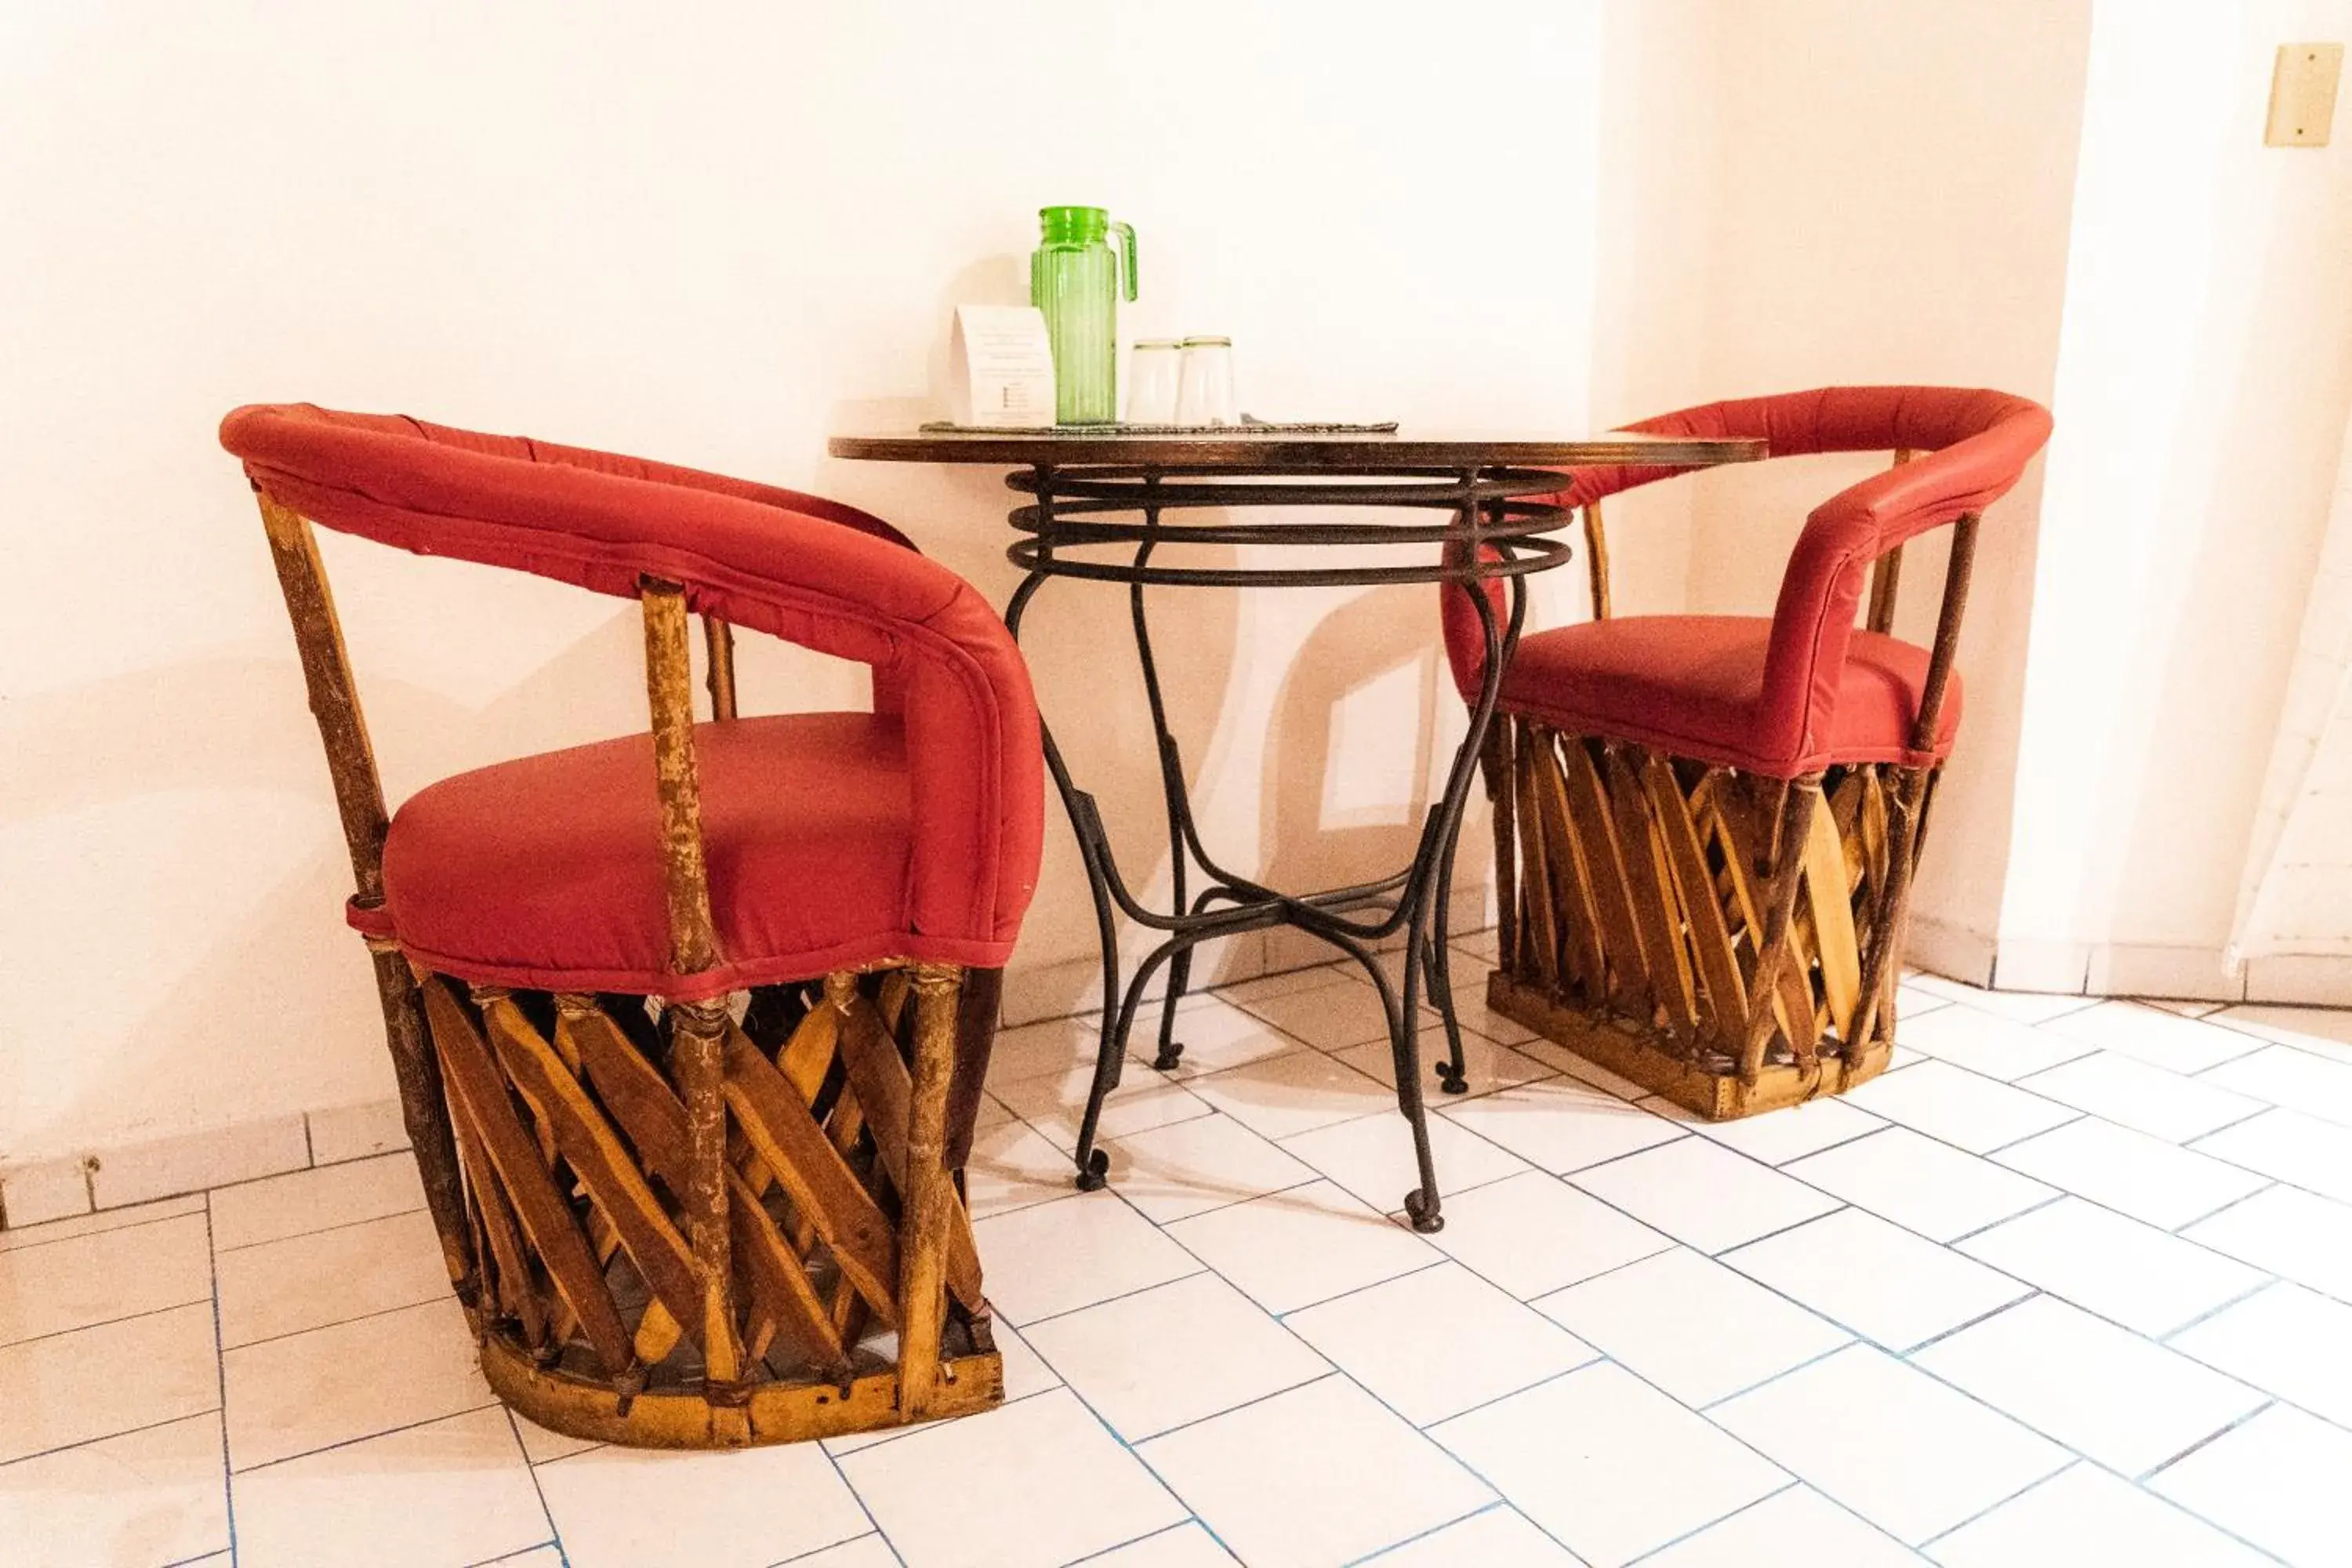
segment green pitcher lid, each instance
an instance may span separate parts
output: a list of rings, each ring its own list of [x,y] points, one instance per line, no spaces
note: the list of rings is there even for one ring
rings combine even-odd
[[[1081,205],[1047,205],[1039,210],[1043,237],[1049,241],[1087,241],[1107,237],[1109,221],[1108,210],[1100,207]]]

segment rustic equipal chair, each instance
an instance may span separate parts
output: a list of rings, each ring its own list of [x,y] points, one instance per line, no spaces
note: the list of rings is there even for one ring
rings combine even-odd
[[[1883,1070],[1891,1047],[1906,900],[1935,784],[1956,732],[1961,698],[1953,663],[1980,511],[2013,486],[2052,427],[2041,405],[1992,391],[1855,386],[1696,406],[1631,427],[1661,434],[1763,437],[1772,456],[1893,449],[1895,465],[1825,501],[1807,518],[1770,618],[1703,616],[1611,616],[1601,500],[1675,470],[1623,467],[1579,472],[1559,500],[1585,510],[1594,619],[1522,638],[1507,672],[1481,762],[1495,816],[1501,951],[1487,1005],[1593,1062],[1713,1120],[1738,1117],[1847,1089]],[[1903,542],[1946,523],[1955,528],[1933,651],[1890,637]],[[1465,692],[1477,691],[1484,642],[1465,588],[1442,590],[1449,658]],[[1853,625],[1869,572],[1867,630]]]
[[[449,1270],[493,1388],[523,1415],[561,1432],[644,1446],[712,1447],[804,1438],[976,1410],[1003,1394],[961,1182],[995,1021],[999,977],[1034,884],[1042,827],[1039,728],[1024,666],[998,617],[971,587],[870,515],[819,499],[646,461],[387,417],[293,405],[239,408],[221,430],[252,481],[293,624],[358,883],[348,920],[368,941],[411,1141]],[[652,732],[520,760],[440,781],[388,818],[332,604],[308,521],[412,550],[523,570],[643,602]],[[738,717],[730,626],[750,627],[873,667],[874,712]],[[713,721],[694,722],[688,613],[704,616]]]

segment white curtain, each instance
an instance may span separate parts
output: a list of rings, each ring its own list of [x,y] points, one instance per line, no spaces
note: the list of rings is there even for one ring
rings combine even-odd
[[[2347,427],[2326,534],[2311,591],[2242,878],[2230,952],[2232,967],[2251,957],[2290,953],[2352,955],[2352,426]]]

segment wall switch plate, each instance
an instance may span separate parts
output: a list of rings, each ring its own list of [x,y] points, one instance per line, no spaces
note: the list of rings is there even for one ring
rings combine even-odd
[[[2273,146],[2326,146],[2328,142],[2344,50],[2341,43],[2283,44],[2277,52],[2264,143]]]

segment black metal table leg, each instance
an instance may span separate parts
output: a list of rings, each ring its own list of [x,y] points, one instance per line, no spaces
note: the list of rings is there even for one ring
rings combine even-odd
[[[1045,760],[1077,841],[1102,942],[1103,1026],[1076,1152],[1078,1187],[1095,1191],[1107,1180],[1108,1159],[1097,1143],[1103,1104],[1120,1081],[1124,1053],[1147,990],[1163,964],[1168,971],[1155,1066],[1169,1070],[1181,1058],[1174,1026],[1199,943],[1279,925],[1307,931],[1361,964],[1376,989],[1388,1024],[1399,1109],[1413,1137],[1418,1184],[1402,1201],[1416,1229],[1434,1232],[1444,1225],[1426,1121],[1418,1034],[1423,984],[1445,1028],[1450,1050],[1437,1076],[1449,1093],[1467,1088],[1444,949],[1455,841],[1504,669],[1525,618],[1525,574],[1564,560],[1567,547],[1539,533],[1565,518],[1559,508],[1517,499],[1553,480],[1514,471],[1412,474],[1453,484],[1334,489],[1311,485],[1169,486],[1164,469],[1067,476],[1043,466],[1010,482],[1037,497],[1013,521],[1036,538],[1009,553],[1028,571],[1005,614],[1016,639],[1025,609],[1046,578],[1069,574],[1128,583],[1130,616],[1154,731],[1171,851],[1171,909],[1145,909],[1122,879],[1095,799],[1073,782],[1049,728],[1045,732]],[[1470,581],[1485,643],[1484,685],[1438,800],[1430,808],[1408,868],[1371,882],[1301,896],[1281,894],[1223,867],[1202,843],[1168,718],[1143,594],[1151,583],[1246,586],[1401,582]],[[1199,569],[1153,564],[1154,549],[1173,535],[1209,543],[1272,537],[1293,543],[1466,542],[1471,568]],[[1448,507],[1460,521],[1448,529],[1381,530],[1360,524],[1287,525],[1276,531],[1162,527],[1161,511],[1171,505],[1327,505],[1334,502]],[[1165,935],[1122,986],[1115,911]],[[1069,561],[1056,548],[1110,542],[1134,544],[1129,563]],[[1407,957],[1400,995],[1379,966],[1374,945],[1402,932]],[[1482,581],[1490,576],[1509,582],[1510,615],[1501,626]],[[1093,520],[1121,510],[1143,513],[1141,527]],[[1188,900],[1189,869],[1197,864],[1207,884]]]

